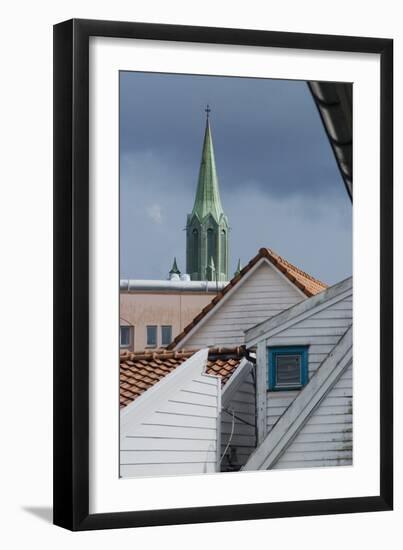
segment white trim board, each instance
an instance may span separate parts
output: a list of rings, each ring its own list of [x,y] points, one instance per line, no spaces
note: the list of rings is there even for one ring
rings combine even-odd
[[[229,379],[221,393],[222,393],[222,404],[225,405],[229,401],[239,388],[253,368],[253,364],[244,357],[241,361],[239,365],[235,370],[235,371]]]

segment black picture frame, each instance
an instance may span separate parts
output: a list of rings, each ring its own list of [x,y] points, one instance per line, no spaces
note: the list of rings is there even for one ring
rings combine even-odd
[[[393,221],[393,39],[369,38],[233,29],[74,19],[54,25],[54,524],[73,530],[84,530],[194,523],[391,510],[393,503]],[[233,505],[93,514],[89,513],[89,207],[89,39],[93,36],[302,49],[381,54],[380,184],[381,202],[380,343],[380,494],[367,497]]]

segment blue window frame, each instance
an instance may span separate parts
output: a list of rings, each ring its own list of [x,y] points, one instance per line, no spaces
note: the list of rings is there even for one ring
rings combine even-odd
[[[308,383],[308,346],[293,346],[291,347],[276,347],[268,348],[268,389],[272,391],[283,391],[299,389]]]

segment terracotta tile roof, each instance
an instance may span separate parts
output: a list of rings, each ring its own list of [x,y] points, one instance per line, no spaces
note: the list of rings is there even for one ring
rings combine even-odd
[[[172,342],[167,349],[174,349],[179,343],[206,315],[235,285],[263,258],[265,258],[284,274],[288,279],[308,297],[315,295],[327,288],[327,285],[301,270],[280,256],[275,252],[268,248],[261,248],[256,256],[225,286],[223,290],[218,293],[207,306],[205,306],[202,310],[183,330]]]
[[[313,277],[292,264],[280,256],[272,250],[263,248],[265,249],[260,249],[258,256],[261,252],[263,256],[268,258],[278,269],[308,297],[310,297],[319,293],[328,288],[328,285]]]
[[[194,354],[198,350],[169,351],[165,350],[134,352],[123,351],[120,355],[120,408],[124,407],[130,403],[176,368]],[[236,348],[210,348],[208,358],[207,373],[221,376],[223,386],[236,369],[245,355],[244,347]]]

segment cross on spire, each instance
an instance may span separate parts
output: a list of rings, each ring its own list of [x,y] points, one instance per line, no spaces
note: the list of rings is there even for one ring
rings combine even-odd
[[[207,115],[207,120],[209,117],[209,113],[211,112],[211,108],[210,108],[209,104],[207,104],[205,110],[205,111]]]

